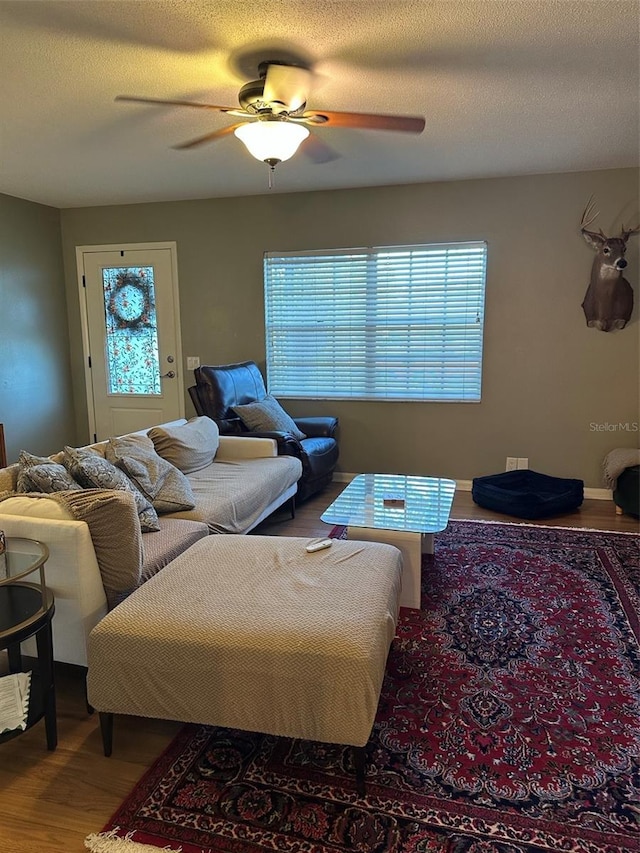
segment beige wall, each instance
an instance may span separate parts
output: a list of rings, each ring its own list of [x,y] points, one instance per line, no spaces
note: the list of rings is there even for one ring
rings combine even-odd
[[[60,213],[57,209],[0,194],[0,422],[4,423],[8,459],[14,462],[21,448],[37,454],[49,454],[75,439],[75,422],[71,389],[66,299],[61,250]]]
[[[291,414],[338,414],[341,424],[341,470],[429,473],[463,479],[503,470],[506,456],[528,456],[531,468],[551,474],[583,478],[587,486],[601,487],[600,466],[604,455],[615,446],[637,446],[639,433],[598,431],[591,425],[639,422],[639,326],[637,305],[631,323],[622,332],[606,333],[587,328],[581,307],[594,255],[579,235],[578,222],[588,197],[594,193],[601,214],[597,224],[608,232],[639,216],[638,169],[632,169],[433,184],[67,210],[61,212],[76,397],[84,399],[74,248],[81,244],[177,240],[184,355],[199,355],[203,364],[253,359],[264,367],[262,254],[267,251],[440,241],[487,240],[488,254],[483,395],[481,404],[385,403],[332,401],[286,402]],[[628,275],[638,296],[638,238],[631,238]],[[86,411],[78,409],[78,430],[86,429]]]

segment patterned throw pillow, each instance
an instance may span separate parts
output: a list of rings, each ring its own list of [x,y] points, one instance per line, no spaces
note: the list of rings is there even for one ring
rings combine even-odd
[[[296,439],[301,440],[307,437],[297,426],[293,420],[280,405],[274,397],[267,395],[263,400],[253,403],[231,407],[250,431],[279,431],[291,433]]]
[[[76,481],[84,488],[113,489],[129,491],[133,493],[140,522],[142,532],[155,532],[160,530],[157,513],[149,501],[135,486],[123,472],[119,470],[108,460],[89,450],[73,448],[66,446],[64,450],[63,462],[65,467]]]
[[[152,440],[146,436],[133,435],[108,440],[105,450],[106,459],[119,468],[149,500],[158,513],[167,513],[193,509],[196,504],[189,481],[183,473],[156,453]]]
[[[46,493],[51,493],[68,490],[77,490],[82,488],[62,464],[56,463],[46,457],[38,457],[21,449],[18,460],[17,491],[23,493],[37,492]]]

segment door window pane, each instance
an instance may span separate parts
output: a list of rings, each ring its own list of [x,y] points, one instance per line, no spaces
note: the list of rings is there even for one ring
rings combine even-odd
[[[153,266],[138,268],[103,268],[103,280],[106,332],[107,389],[110,394],[146,395],[160,395],[161,391]]]

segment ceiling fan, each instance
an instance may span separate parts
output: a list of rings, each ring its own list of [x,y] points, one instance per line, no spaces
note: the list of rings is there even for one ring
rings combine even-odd
[[[311,86],[312,73],[309,67],[275,60],[260,62],[258,69],[259,79],[242,85],[238,97],[241,108],[180,100],[171,100],[122,95],[117,96],[115,100],[145,104],[190,107],[221,112],[243,120],[175,146],[176,149],[188,149],[223,138],[234,132],[256,159],[264,161],[273,170],[278,163],[293,156],[304,139],[309,136],[308,127],[341,127],[421,133],[426,125],[424,117],[344,112],[307,109],[307,100]],[[319,155],[318,159],[321,163],[328,158]]]

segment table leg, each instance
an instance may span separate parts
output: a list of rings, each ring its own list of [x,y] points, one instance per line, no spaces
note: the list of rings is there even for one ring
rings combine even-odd
[[[110,757],[112,753],[113,733],[113,723],[114,715],[111,713],[103,712],[99,712],[99,717],[103,746],[103,750],[105,757]]]
[[[421,549],[423,554],[430,555],[434,554],[434,533],[426,533],[422,534],[422,538]]]
[[[22,672],[22,660],[20,643],[13,643],[7,646],[7,652],[9,668],[10,673]]]
[[[355,768],[357,793],[360,797],[364,797],[366,794],[366,784],[365,780],[366,770],[366,747],[362,747],[352,746],[352,754]]]
[[[349,540],[358,540],[370,542],[380,542],[393,545],[401,551],[403,558],[402,588],[400,600],[400,605],[407,608],[420,609],[421,605],[422,534],[418,532],[399,531],[357,527],[350,525],[347,529],[347,536]]]
[[[53,650],[51,620],[36,635],[36,642],[43,700],[47,746],[50,751],[55,750],[57,743],[57,729],[56,706],[55,684],[53,664]]]

